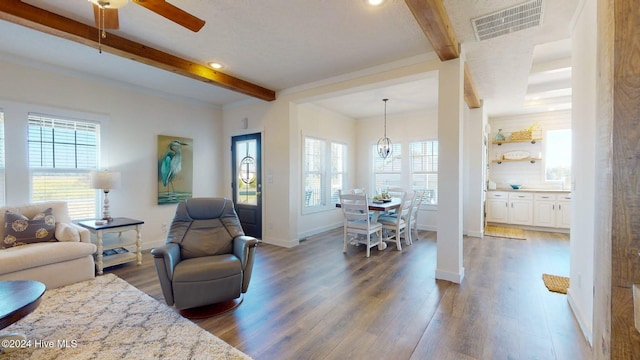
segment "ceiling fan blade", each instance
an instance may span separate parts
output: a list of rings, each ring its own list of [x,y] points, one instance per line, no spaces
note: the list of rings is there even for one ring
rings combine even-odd
[[[95,21],[96,27],[100,29],[108,29],[115,30],[119,29],[119,25],[118,10],[116,9],[111,9],[107,8],[103,9],[104,18],[104,22],[105,23],[101,24],[100,15],[100,9],[97,5],[93,4],[94,17]]]
[[[198,18],[163,0],[132,0],[133,2],[150,10],[192,31],[197,32],[205,25],[205,21]]]

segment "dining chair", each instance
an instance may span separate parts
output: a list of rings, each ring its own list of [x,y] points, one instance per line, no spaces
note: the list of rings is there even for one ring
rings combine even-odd
[[[388,242],[395,242],[398,251],[402,250],[401,241],[401,237],[403,233],[406,233],[407,229],[407,223],[412,200],[405,191],[401,199],[400,206],[395,214],[383,214],[378,217],[378,222],[382,224],[382,227],[386,234],[383,237],[383,241]]]
[[[367,193],[359,194],[347,194],[339,193],[341,207],[344,217],[344,228],[343,253],[346,253],[348,244],[358,245],[363,243],[366,247],[366,257],[370,257],[370,249],[375,246],[382,245],[382,226],[380,223],[371,221],[369,216],[368,205],[369,207]],[[372,239],[372,234],[376,235],[376,239]]]
[[[426,192],[425,190],[416,190],[415,193],[415,200],[412,204],[410,213],[408,226],[409,228],[409,232],[411,236],[410,240],[413,244],[413,239],[415,234],[415,239],[418,239],[419,237],[417,230],[418,215],[421,204],[425,196]]]
[[[406,193],[406,192],[403,188],[399,187],[387,187],[387,192],[391,198],[397,198],[401,200],[402,200]],[[397,210],[398,209],[395,209],[388,211],[387,214],[395,214]]]
[[[413,244],[413,240],[411,230],[412,223],[411,221],[415,202],[418,200],[417,197],[418,193],[412,190],[407,192],[407,200],[410,199],[408,210],[403,216],[401,213],[402,220],[404,220],[406,224],[406,230],[402,232],[402,238],[404,236],[406,245],[410,245]]]

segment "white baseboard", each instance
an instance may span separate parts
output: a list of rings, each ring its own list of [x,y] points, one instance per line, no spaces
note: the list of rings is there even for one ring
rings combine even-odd
[[[593,346],[592,341],[592,329],[587,323],[582,312],[574,299],[573,293],[570,287],[567,291],[567,300],[574,316],[576,319],[582,331],[583,335],[590,345]]]
[[[463,282],[462,281],[464,277],[464,269],[465,268],[461,267],[459,273],[455,273],[447,271],[441,270],[436,269],[436,271],[435,278],[439,280],[444,280],[459,284]]]
[[[274,245],[287,248],[291,248],[296,246],[300,244],[298,239],[291,239],[287,241],[284,241],[280,239],[273,239],[266,237],[262,236],[264,237],[260,240],[263,242],[267,244]]]
[[[337,223],[320,227],[309,230],[298,234],[298,238],[302,240],[308,237],[324,232],[338,228],[340,228],[344,225],[342,221]]]
[[[417,228],[418,230],[431,231],[437,231],[437,226],[431,226],[419,225],[418,223]]]
[[[483,238],[483,232],[481,231],[468,231],[465,235],[469,237]]]

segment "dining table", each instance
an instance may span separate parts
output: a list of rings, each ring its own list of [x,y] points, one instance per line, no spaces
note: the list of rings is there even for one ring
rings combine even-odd
[[[381,212],[382,213],[387,212],[391,210],[398,209],[401,204],[401,198],[392,198],[386,201],[380,201],[370,200],[368,204],[368,209],[373,212],[373,216],[371,220],[372,222],[376,222]],[[341,204],[337,202],[336,207],[341,209]]]
[[[368,204],[368,208],[371,212],[371,222],[373,223],[377,222],[379,217],[381,213],[387,212],[391,210],[398,209],[401,205],[401,199],[396,197],[386,200],[370,200]],[[387,246],[385,242],[381,242],[379,246],[379,250],[384,250]],[[341,209],[341,204],[337,202],[336,207]]]

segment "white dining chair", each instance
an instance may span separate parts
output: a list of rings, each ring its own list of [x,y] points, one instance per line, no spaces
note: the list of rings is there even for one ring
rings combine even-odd
[[[407,192],[407,199],[411,200],[408,208],[409,210],[402,215],[401,215],[406,224],[406,230],[402,232],[402,237],[404,237],[406,245],[410,245],[413,244],[413,239],[411,230],[412,222],[412,216],[414,208],[414,204],[418,201],[417,196],[418,196],[418,192],[412,190]]]
[[[366,193],[360,194],[343,194],[339,194],[341,207],[344,217],[344,228],[343,253],[346,253],[348,244],[354,244],[352,245],[363,244],[366,246],[366,257],[370,257],[370,250],[372,247],[382,245],[382,226],[380,223],[371,221],[369,216],[368,205],[368,198]],[[375,239],[371,236],[375,234]]]
[[[421,204],[425,196],[426,192],[425,190],[416,190],[415,193],[415,199],[411,207],[409,218],[409,223],[408,223],[410,238],[411,243],[413,243],[413,238],[418,239],[419,237],[417,230],[418,215]]]
[[[401,205],[394,214],[383,214],[379,216],[378,221],[382,226],[384,232],[383,237],[383,241],[388,242],[395,242],[397,250],[402,250],[401,239],[402,233],[406,234],[408,217],[411,206],[411,199],[405,192],[401,199]]]

